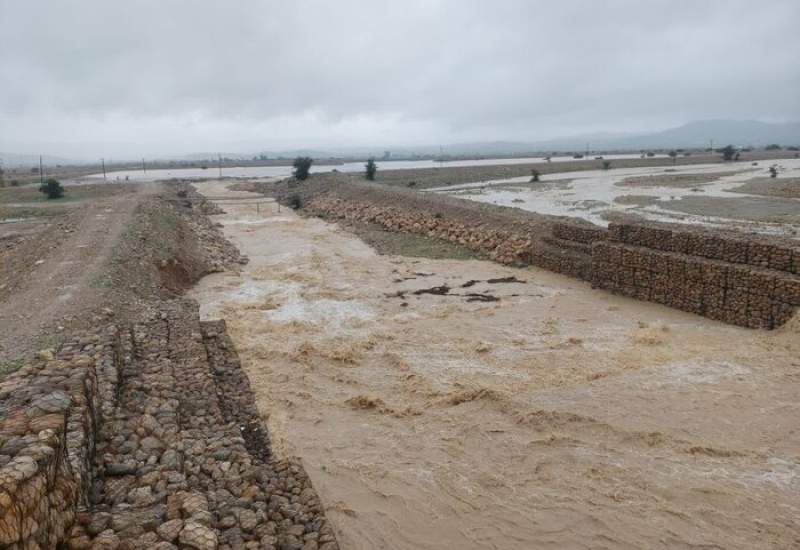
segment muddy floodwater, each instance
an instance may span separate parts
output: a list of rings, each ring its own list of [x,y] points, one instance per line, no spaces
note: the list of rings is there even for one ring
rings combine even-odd
[[[332,224],[282,209],[223,203],[226,213],[215,217],[228,237],[251,259],[241,272],[209,275],[192,290],[204,318],[224,318],[252,384],[277,454],[301,456],[334,526],[342,548],[352,549],[558,549],[791,548],[800,545],[800,336],[796,322],[773,334],[736,328],[652,304],[617,297],[574,280],[534,268],[516,269],[480,260],[437,260],[379,255],[352,234]],[[254,195],[227,190],[223,182],[206,182],[198,188],[212,197]]]
[[[700,224],[718,227],[737,227],[744,230],[787,235],[800,235],[800,199],[759,197],[731,190],[754,178],[768,176],[768,167],[774,164],[781,168],[776,182],[800,177],[800,159],[759,161],[755,166],[749,162],[668,167],[622,168],[606,170],[571,172],[542,175],[538,183],[530,182],[530,176],[430,189],[427,192],[445,193],[472,200],[519,208],[546,214],[581,217],[597,224],[606,225],[610,214],[617,212],[635,213],[647,219],[670,222]],[[669,180],[692,175],[708,177],[699,183],[670,185]]]

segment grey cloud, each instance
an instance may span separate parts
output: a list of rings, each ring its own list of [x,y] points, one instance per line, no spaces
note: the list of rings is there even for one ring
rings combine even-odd
[[[367,1],[153,1],[114,2],[91,0],[21,2],[0,0],[0,21],[4,30],[0,52],[0,149],[62,142],[123,143],[125,152],[140,148],[194,149],[240,141],[271,143],[398,143],[503,139],[535,140],[582,131],[639,130],[706,118],[751,118],[780,121],[800,119],[800,32],[800,4],[795,0],[750,1],[549,2],[520,0],[480,1],[458,0],[385,2]]]

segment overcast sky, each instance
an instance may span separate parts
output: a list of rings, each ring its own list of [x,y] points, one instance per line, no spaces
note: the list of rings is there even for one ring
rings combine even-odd
[[[203,151],[250,151],[308,146],[429,144],[497,140],[533,141],[587,132],[629,132],[655,130],[698,119],[723,118],[800,121],[800,0],[706,1],[363,0],[150,0],[0,0],[0,151],[78,155],[86,157],[170,154]]]

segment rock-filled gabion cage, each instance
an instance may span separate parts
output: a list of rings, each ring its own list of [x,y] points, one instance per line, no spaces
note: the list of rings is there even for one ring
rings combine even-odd
[[[33,362],[0,383],[0,402],[4,403],[0,423],[0,547],[14,549],[176,549],[300,548],[334,550],[338,547],[319,500],[300,463],[272,458],[267,435],[257,410],[249,384],[222,322],[199,323],[195,303],[178,300],[165,304],[159,313],[130,327],[111,326],[65,343],[56,353]]]
[[[780,326],[791,318],[800,302],[800,246],[791,242],[766,237],[737,235],[730,232],[713,232],[660,224],[610,224],[607,241],[596,242],[592,248],[592,283],[596,286],[639,299],[651,301],[739,326],[770,329]]]

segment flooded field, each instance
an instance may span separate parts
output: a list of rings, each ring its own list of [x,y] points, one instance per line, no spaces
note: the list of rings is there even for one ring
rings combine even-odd
[[[530,182],[530,176],[429,189],[428,191],[450,194],[472,200],[519,208],[546,214],[582,217],[597,224],[606,225],[613,212],[631,212],[653,220],[683,223],[699,223],[716,226],[738,227],[746,230],[793,235],[800,234],[800,200],[789,198],[767,198],[732,190],[753,179],[766,177],[768,167],[775,163],[780,169],[775,183],[797,178],[800,174],[800,159],[740,163],[648,168],[624,168],[541,175],[540,182]]]
[[[459,167],[469,167],[524,164],[546,162],[544,157],[519,157],[515,158],[502,158],[442,161],[424,160],[375,161],[379,170],[402,170]],[[207,169],[193,168],[160,169],[147,171],[139,170],[114,171],[107,174],[108,180],[141,181],[153,181],[172,178],[205,178],[214,179],[220,175],[216,166],[210,165]],[[292,166],[223,167],[223,176],[242,178],[271,177],[289,177],[292,172]],[[364,162],[349,162],[341,164],[326,164],[321,160],[320,163],[313,166],[311,172],[328,172],[334,170],[350,173],[364,172]],[[615,154],[602,157],[608,159],[640,159],[640,154]],[[580,159],[576,159],[571,156],[556,156],[550,158],[554,162],[569,162],[590,159],[591,156]],[[102,180],[104,176],[100,173],[87,176],[89,180]],[[655,155],[654,158],[665,158],[667,155]]]
[[[379,255],[352,234],[319,219],[302,217],[291,211],[227,204],[217,219],[227,235],[251,261],[240,273],[219,273],[204,278],[192,292],[205,318],[224,318],[252,384],[278,454],[301,456],[344,549],[534,548],[790,548],[800,543],[800,440],[797,433],[800,342],[797,325],[769,334],[736,328],[652,304],[610,295],[578,281],[533,268],[517,269],[479,260],[439,260]],[[225,182],[200,183],[200,191],[214,197],[255,195],[227,190]],[[609,177],[592,173],[589,180]]]

